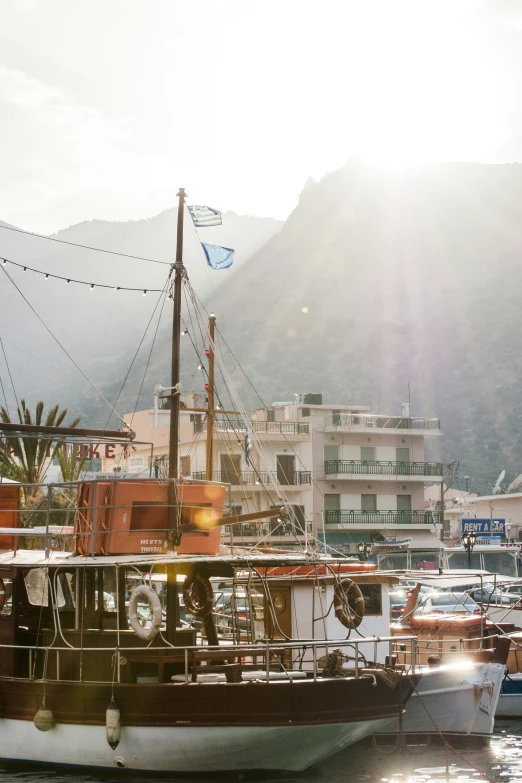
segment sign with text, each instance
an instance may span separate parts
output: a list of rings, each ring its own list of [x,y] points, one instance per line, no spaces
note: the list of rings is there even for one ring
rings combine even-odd
[[[473,532],[479,535],[487,534],[500,536],[501,535],[505,535],[505,519],[480,519],[477,518],[473,519],[461,519],[462,533]]]

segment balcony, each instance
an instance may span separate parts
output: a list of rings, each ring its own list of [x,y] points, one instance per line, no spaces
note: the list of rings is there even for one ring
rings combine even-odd
[[[330,460],[325,460],[324,465],[324,476],[333,477],[339,479],[355,477],[361,477],[378,476],[385,480],[394,480],[398,477],[414,480],[419,479],[424,480],[438,478],[442,479],[442,464],[429,462],[408,462],[374,461]]]
[[[246,433],[250,431],[259,434],[263,434],[281,436],[309,435],[309,423],[304,423],[281,421],[270,422],[268,421],[252,421],[249,426],[241,422],[230,420],[219,419],[215,421],[215,432],[233,432]]]
[[[325,525],[336,525],[340,526],[347,525],[367,525],[378,526],[401,525],[420,525],[433,524],[433,514],[429,511],[406,511],[388,510],[371,512],[348,510],[333,510],[331,511],[325,511]]]
[[[287,478],[287,483],[284,481],[276,481],[276,476],[267,472],[262,472],[248,471],[239,473],[216,471],[212,473],[212,481],[226,483],[235,486],[249,485],[262,487],[267,485],[280,486],[299,486],[311,484],[311,473],[307,471],[297,471]],[[194,480],[206,480],[206,475],[205,471],[194,472],[192,476]]]
[[[380,432],[389,432],[393,430],[407,431],[411,434],[430,435],[440,435],[440,418],[409,418],[364,414],[334,413],[331,417],[327,417],[325,431],[329,432],[344,431],[365,432],[369,429]]]
[[[311,536],[313,532],[311,522],[306,522],[306,533],[303,526],[296,525],[276,523],[269,524],[261,523],[247,523],[231,526],[224,526],[221,533],[225,536],[230,536],[231,531],[234,538],[239,539],[245,538],[254,539],[263,539],[272,541],[275,539],[291,537],[299,540],[303,539],[306,535]]]

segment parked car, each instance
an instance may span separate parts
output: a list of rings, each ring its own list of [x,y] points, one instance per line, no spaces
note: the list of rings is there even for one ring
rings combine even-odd
[[[445,592],[435,594],[430,594],[423,596],[416,608],[416,615],[437,614],[482,614],[481,606],[467,593]]]

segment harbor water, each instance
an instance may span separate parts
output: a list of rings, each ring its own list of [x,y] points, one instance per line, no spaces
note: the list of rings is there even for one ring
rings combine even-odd
[[[494,736],[487,746],[479,748],[460,743],[444,747],[441,743],[395,747],[389,745],[376,747],[369,743],[359,744],[304,772],[273,774],[223,773],[218,775],[192,776],[181,775],[163,776],[157,779],[179,783],[209,783],[213,781],[271,783],[516,783],[522,782],[522,720],[498,721]],[[33,767],[21,765],[2,765],[0,769],[0,783],[111,783],[119,779],[131,783],[145,783],[152,778],[147,775],[134,775],[128,772],[100,773],[45,767]]]

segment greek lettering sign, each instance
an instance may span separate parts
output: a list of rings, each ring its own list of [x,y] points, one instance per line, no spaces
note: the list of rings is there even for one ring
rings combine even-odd
[[[462,533],[470,532],[474,532],[478,535],[486,534],[493,535],[505,535],[505,519],[473,519],[461,519]]]

